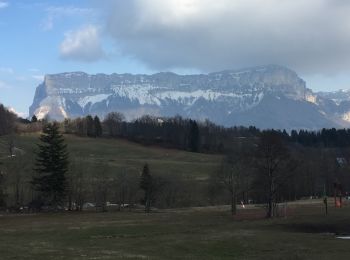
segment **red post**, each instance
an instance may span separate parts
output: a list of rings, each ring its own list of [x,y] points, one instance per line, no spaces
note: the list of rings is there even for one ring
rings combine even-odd
[[[337,184],[335,181],[333,185],[334,187],[334,205],[336,209],[337,207]]]

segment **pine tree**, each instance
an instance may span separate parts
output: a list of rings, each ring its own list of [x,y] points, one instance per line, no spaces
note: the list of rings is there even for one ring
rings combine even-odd
[[[94,122],[95,136],[98,137],[102,136],[102,128],[100,120],[98,116],[95,116],[94,118]]]
[[[150,212],[153,189],[153,179],[149,172],[149,168],[147,163],[146,163],[143,168],[142,175],[141,174],[140,188],[145,191],[143,192],[145,193],[144,198],[145,208],[145,212],[149,213]]]
[[[35,170],[37,174],[32,180],[35,190],[39,192],[42,202],[47,205],[55,209],[62,207],[64,202],[67,183],[66,182],[66,174],[68,170],[68,158],[67,147],[62,136],[59,131],[59,127],[57,123],[48,123],[44,126],[42,135],[40,137],[41,144],[38,144],[39,151],[37,152],[36,157]]]
[[[194,121],[190,120],[190,125],[189,142],[189,148],[191,152],[198,152],[199,150],[199,129],[197,124],[196,121]]]
[[[94,120],[92,117],[93,116],[88,115],[86,118],[87,132],[87,136],[90,137],[96,137],[95,129]]]

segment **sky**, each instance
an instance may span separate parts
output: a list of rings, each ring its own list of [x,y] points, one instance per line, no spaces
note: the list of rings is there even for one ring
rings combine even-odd
[[[26,116],[33,99],[36,87],[43,81],[44,75],[72,71],[83,71],[89,73],[153,73],[161,71],[171,71],[182,74],[203,73],[271,64],[279,64],[295,70],[307,83],[307,87],[317,91],[331,91],[350,88],[350,1],[344,0],[141,0],[0,0],[0,102],[13,109],[22,116]]]

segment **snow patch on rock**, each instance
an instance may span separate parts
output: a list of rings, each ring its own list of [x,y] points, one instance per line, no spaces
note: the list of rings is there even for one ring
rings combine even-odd
[[[99,95],[90,96],[86,96],[82,98],[81,98],[76,102],[83,108],[88,104],[95,104],[103,101],[107,99],[110,95],[108,94],[97,94]]]

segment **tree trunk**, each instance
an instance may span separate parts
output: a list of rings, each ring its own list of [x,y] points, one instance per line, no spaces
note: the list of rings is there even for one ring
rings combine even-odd
[[[271,198],[269,198],[268,205],[267,218],[272,218],[273,216],[273,202]]]
[[[232,215],[236,215],[237,211],[236,206],[237,202],[236,204],[236,196],[235,192],[231,192],[231,213]]]
[[[273,217],[274,203],[274,185],[273,174],[271,170],[269,170],[269,186],[268,203],[267,218],[271,218]]]
[[[73,210],[72,196],[71,193],[69,193],[68,198],[68,210],[71,211]]]
[[[150,212],[150,207],[151,201],[150,196],[151,198],[150,193],[150,191],[148,190],[146,191],[145,202],[145,212],[148,213]]]
[[[150,200],[148,197],[145,203],[145,212],[148,213],[150,212]]]

